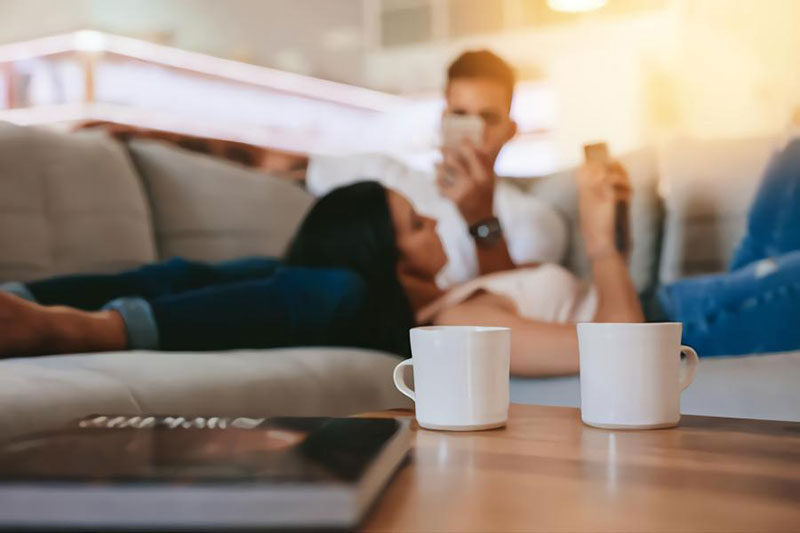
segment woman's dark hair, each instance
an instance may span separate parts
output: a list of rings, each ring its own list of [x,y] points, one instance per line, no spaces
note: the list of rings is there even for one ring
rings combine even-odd
[[[317,201],[304,220],[294,238],[285,260],[290,265],[327,268],[346,268],[359,275],[366,285],[366,299],[362,313],[366,338],[359,341],[363,346],[408,355],[410,351],[408,329],[414,326],[414,318],[408,299],[397,277],[398,251],[385,187],[376,182],[365,181],[336,189]]]

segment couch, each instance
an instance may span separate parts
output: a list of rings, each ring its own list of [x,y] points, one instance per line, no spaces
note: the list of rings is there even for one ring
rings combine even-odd
[[[66,134],[0,123],[0,282],[86,272],[114,272],[173,256],[212,261],[251,255],[280,256],[313,200],[302,188],[240,166],[150,140],[122,144],[97,131]],[[393,355],[343,348],[300,348],[292,349],[214,353],[127,352],[9,359],[0,362],[0,439],[57,427],[75,418],[96,412],[139,413],[179,413],[202,415],[340,415],[409,405],[392,384],[391,371],[400,359]]]
[[[98,132],[61,133],[0,123],[0,282],[83,272],[112,272],[175,256],[212,261],[250,255],[280,256],[313,199],[298,186],[240,166],[150,140],[115,141]],[[207,415],[337,415],[409,405],[392,385],[391,370],[399,358],[389,354],[342,348],[299,348],[201,353],[129,352],[9,359],[0,363],[0,439],[56,427],[74,418],[97,412],[132,414],[150,412]],[[644,150],[623,158],[634,182],[632,271],[638,288],[688,275],[722,269],[742,231],[747,206],[773,141],[766,138],[712,143],[678,143],[660,151]],[[800,353],[702,360],[695,384],[684,395],[683,412],[800,420]],[[587,273],[587,263],[577,231],[574,184],[569,170],[558,175],[514,182],[552,203],[568,219],[573,233],[565,264],[581,276]],[[577,405],[577,377],[564,379],[512,379],[512,399],[519,402]]]

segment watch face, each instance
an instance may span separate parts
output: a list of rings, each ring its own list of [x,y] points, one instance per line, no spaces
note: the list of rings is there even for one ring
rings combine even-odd
[[[502,229],[498,220],[495,218],[480,223],[470,228],[470,233],[475,239],[478,244],[490,244],[496,242],[502,235]]]

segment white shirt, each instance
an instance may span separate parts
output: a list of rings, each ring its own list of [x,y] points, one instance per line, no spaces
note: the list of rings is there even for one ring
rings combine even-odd
[[[593,321],[598,305],[598,295],[594,286],[578,278],[564,267],[554,264],[543,264],[537,267],[516,269],[511,271],[499,272],[480,277],[450,290],[442,297],[417,312],[417,320],[418,324],[428,324],[440,313],[444,310],[462,303],[481,290],[505,297],[513,303],[520,317],[542,322],[569,323],[588,322]]]
[[[477,253],[467,225],[454,203],[439,193],[433,173],[410,168],[397,160],[383,154],[366,154],[346,157],[311,156],[306,178],[308,190],[315,196],[321,196],[336,188],[364,180],[374,180],[406,196],[420,214],[434,218],[438,221],[437,229],[449,261],[437,279],[439,287],[446,288],[475,279],[479,275]],[[494,210],[502,226],[512,260],[519,265],[534,262],[560,262],[566,252],[567,230],[565,221],[551,206],[507,183],[497,182],[494,198]]]

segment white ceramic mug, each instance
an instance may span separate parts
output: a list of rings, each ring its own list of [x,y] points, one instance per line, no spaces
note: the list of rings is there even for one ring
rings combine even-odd
[[[699,357],[693,348],[681,345],[682,323],[581,323],[577,326],[579,345],[580,367],[581,413],[583,422],[594,427],[617,429],[646,429],[676,426],[680,419],[680,393],[693,381]],[[686,354],[686,364],[682,374],[680,353]]]
[[[508,418],[511,333],[508,328],[459,326],[432,326],[415,328],[410,331],[412,358],[402,362],[394,369],[394,383],[398,389],[416,403],[416,417],[420,426],[429,429],[461,431],[488,429],[504,426]],[[405,366],[413,366],[414,386],[413,392],[405,383],[403,374]]]

